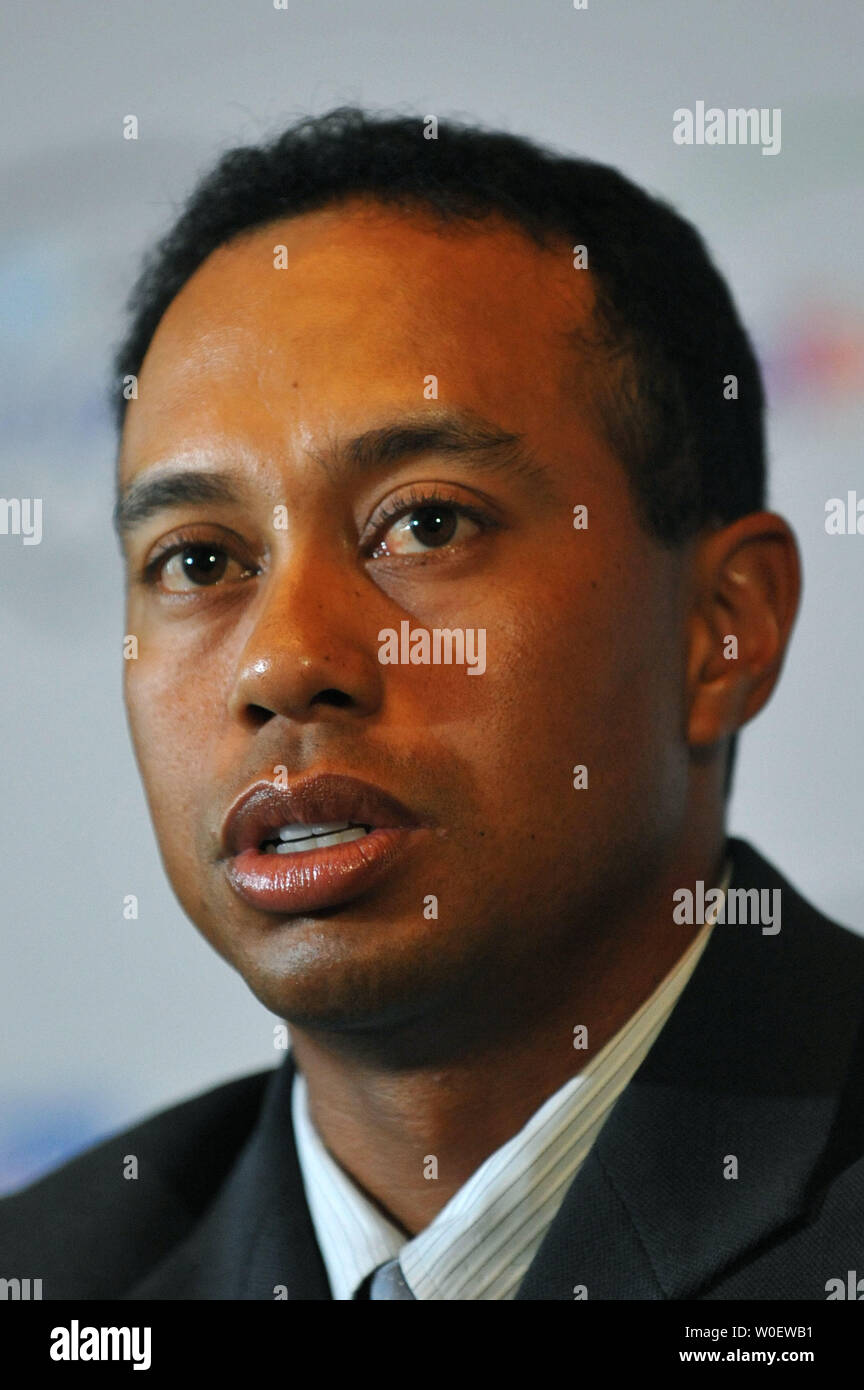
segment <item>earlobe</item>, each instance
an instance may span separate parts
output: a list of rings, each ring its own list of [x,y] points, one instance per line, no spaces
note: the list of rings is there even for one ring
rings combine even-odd
[[[688,740],[692,748],[720,743],[753,718],[768,701],[779,676],[798,607],[801,583],[799,550],[793,532],[783,518],[771,512],[753,513],[705,537],[694,555],[694,597],[689,632],[688,665]]]

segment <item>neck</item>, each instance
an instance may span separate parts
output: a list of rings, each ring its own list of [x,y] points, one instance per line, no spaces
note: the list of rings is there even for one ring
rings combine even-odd
[[[707,852],[668,872],[646,890],[623,921],[604,923],[587,946],[581,940],[578,959],[549,962],[542,997],[525,1000],[524,982],[511,993],[522,1007],[507,1009],[508,992],[498,983],[498,996],[475,1008],[475,1016],[496,1021],[481,1034],[464,1032],[466,1001],[462,998],[449,1017],[423,1018],[419,1032],[432,1041],[424,1058],[413,1039],[407,1065],[404,1042],[395,1042],[390,1056],[384,1046],[360,1046],[345,1035],[292,1027],[293,1052],[307,1082],[311,1118],[327,1149],[372,1201],[410,1236],[422,1230],[487,1158],[517,1133],[544,1101],[587,1065],[660,985],[701,929],[671,923],[672,891],[702,878],[708,885],[720,882],[723,862],[722,835]],[[574,1027],[587,1029],[587,1048],[574,1048]],[[437,1180],[428,1181],[429,1157],[437,1159]],[[441,1046],[447,1036],[460,1038],[457,1047]]]

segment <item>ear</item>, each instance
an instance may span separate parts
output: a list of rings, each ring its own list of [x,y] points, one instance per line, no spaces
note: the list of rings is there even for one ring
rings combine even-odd
[[[801,579],[799,552],[793,532],[783,518],[771,512],[753,513],[697,541],[693,562],[693,594],[688,629],[687,687],[687,728],[690,747],[706,747],[725,739],[755,716],[769,699],[779,675],[800,599]]]

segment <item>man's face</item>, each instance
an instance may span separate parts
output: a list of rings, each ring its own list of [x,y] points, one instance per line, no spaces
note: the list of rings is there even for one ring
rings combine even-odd
[[[513,228],[492,222],[447,231],[429,219],[357,202],[259,228],[213,253],[167,309],[147,353],[124,430],[120,487],[179,472],[234,472],[234,498],[165,505],[128,531],[128,632],[138,637],[138,658],[124,662],[126,698],[134,744],[167,873],[186,913],[273,1012],[307,1026],[362,1027],[415,1019],[557,988],[599,928],[632,910],[648,874],[679,833],[686,802],[684,580],[681,559],[657,546],[640,528],[624,470],[603,442],[587,406],[594,378],[567,335],[591,319],[589,273],[574,269],[567,249],[540,251]],[[364,840],[271,858],[275,874],[294,859],[288,896],[268,892],[256,845],[252,877],[263,893],[240,893],[224,826],[229,809],[255,783],[305,784],[320,773],[358,779],[398,799],[412,816],[379,816],[393,842],[367,854],[377,867],[357,872]],[[348,439],[408,421],[448,426],[455,419],[519,436],[519,448],[468,451],[443,447],[346,450]],[[407,630],[485,632],[485,664],[381,663],[379,632]],[[588,787],[573,788],[576,765],[587,767]],[[576,506],[587,508],[587,526],[573,527]]]

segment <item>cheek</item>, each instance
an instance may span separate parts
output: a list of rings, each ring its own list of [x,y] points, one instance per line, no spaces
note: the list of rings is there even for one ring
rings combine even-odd
[[[201,790],[209,768],[208,751],[214,737],[214,724],[220,704],[215,692],[213,672],[206,662],[194,661],[180,652],[152,654],[144,648],[136,661],[127,663],[124,686],[127,711],[135,751],[153,820],[160,837],[170,830],[172,844],[182,846],[190,838]]]
[[[601,808],[650,786],[679,721],[680,674],[674,615],[661,594],[638,593],[632,580],[613,582],[609,575],[592,583],[567,577],[555,585],[546,574],[542,595],[523,593],[499,613],[488,635],[488,674],[467,683],[479,687],[472,734],[474,753],[483,748],[489,794],[500,796],[511,817],[530,820],[538,802],[569,820],[586,812],[599,817]],[[580,800],[575,794],[573,768],[585,765],[592,797]]]

